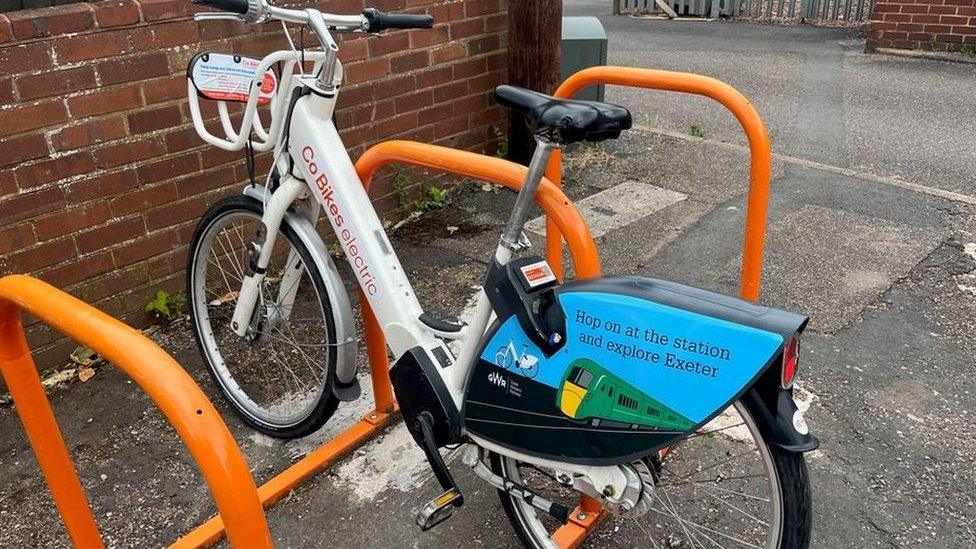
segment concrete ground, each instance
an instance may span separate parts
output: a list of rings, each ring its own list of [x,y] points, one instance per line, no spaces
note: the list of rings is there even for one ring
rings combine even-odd
[[[813,318],[802,348],[800,384],[814,396],[807,418],[823,446],[807,457],[814,485],[814,547],[972,547],[976,542],[975,350],[971,335],[976,325],[976,117],[976,66],[865,55],[855,30],[650,21],[602,15],[603,3],[569,0],[566,15],[597,12],[610,34],[610,63],[696,72],[720,78],[747,94],[767,122],[776,154],[762,298],[768,304],[801,311]],[[606,273],[642,273],[735,293],[749,155],[734,119],[715,105],[694,97],[611,88],[606,99],[630,107],[638,127],[617,141],[571,152],[566,187],[597,230]],[[53,394],[56,411],[107,540],[113,546],[144,546],[168,543],[214,512],[203,485],[169,427],[141,393],[111,367],[103,367],[93,379]],[[398,547],[511,547],[517,545],[494,493],[460,466],[454,468],[468,503],[449,521],[425,534],[413,527],[414,512],[437,491],[403,427],[396,427],[295,491],[267,513],[274,538],[281,547],[361,547],[379,542]],[[469,186],[452,194],[451,205],[394,234],[393,241],[428,312],[443,316],[457,315],[483,274],[486,259],[503,225],[512,197]],[[59,546],[67,543],[13,410],[0,410],[0,546]],[[283,443],[251,432],[217,399],[260,483],[316,446],[366,410],[364,403],[341,407],[333,423],[308,439]],[[184,322],[159,335],[159,341],[214,395]],[[706,138],[691,137],[694,124]]]

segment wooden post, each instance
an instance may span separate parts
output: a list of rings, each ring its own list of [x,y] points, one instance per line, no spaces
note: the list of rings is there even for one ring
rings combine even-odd
[[[613,6],[612,13],[615,15],[619,15],[621,12],[621,1],[619,0],[613,0]]]
[[[554,92],[560,80],[562,0],[509,0],[508,59],[508,80],[510,84],[549,94]],[[510,118],[509,141],[509,159],[527,166],[534,148],[534,141],[528,130],[523,116],[512,113]]]

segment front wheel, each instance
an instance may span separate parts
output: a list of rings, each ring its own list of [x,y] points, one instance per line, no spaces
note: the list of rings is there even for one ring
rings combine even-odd
[[[307,435],[319,428],[335,411],[338,401],[329,388],[334,381],[337,356],[336,335],[328,292],[309,251],[291,227],[284,220],[275,242],[266,242],[263,246],[273,246],[271,257],[247,334],[243,338],[232,331],[231,321],[243,279],[249,271],[247,251],[260,226],[263,208],[260,201],[246,196],[235,196],[216,202],[198,223],[189,251],[187,274],[188,307],[198,345],[213,377],[227,399],[246,422],[263,433],[280,438],[293,438]]]
[[[650,509],[642,517],[626,518],[611,515],[591,533],[584,545],[634,547],[715,547],[804,548],[809,545],[812,518],[811,495],[808,474],[802,454],[787,452],[767,444],[744,405],[737,402],[720,416],[676,445],[662,458],[656,456],[646,462],[651,465],[654,485]],[[492,453],[491,466],[495,473],[525,486],[548,499],[573,508],[578,500],[578,493],[557,483],[553,472]],[[499,491],[503,506],[520,540],[530,548],[554,548],[551,537],[560,524],[522,500]]]

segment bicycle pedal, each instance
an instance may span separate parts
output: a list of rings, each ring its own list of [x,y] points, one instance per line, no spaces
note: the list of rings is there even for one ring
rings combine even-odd
[[[417,516],[416,521],[417,525],[424,531],[426,531],[446,520],[452,515],[455,508],[460,507],[463,500],[462,495],[457,488],[451,488],[429,502],[421,509]]]

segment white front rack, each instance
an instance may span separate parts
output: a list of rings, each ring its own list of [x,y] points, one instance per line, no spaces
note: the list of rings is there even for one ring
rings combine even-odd
[[[187,78],[187,90],[191,116],[196,132],[206,142],[219,148],[230,151],[242,150],[248,142],[256,152],[271,150],[277,141],[287,114],[288,99],[291,93],[295,68],[304,60],[315,63],[311,74],[317,74],[322,62],[326,60],[327,54],[321,51],[305,51],[304,54],[291,50],[280,50],[272,53],[262,59],[256,69],[250,87],[239,130],[235,130],[226,101],[217,99],[218,114],[225,137],[214,136],[205,126],[200,106],[200,98],[191,78]],[[262,83],[265,73],[276,63],[282,63],[276,91],[272,97],[270,104],[271,124],[269,130],[265,130],[258,111]],[[307,85],[313,85],[311,76],[305,77],[298,77]],[[342,70],[338,68],[335,78],[337,85],[342,79]]]

